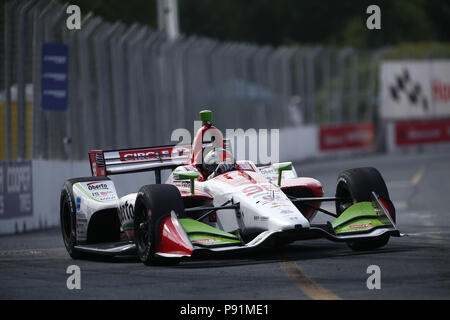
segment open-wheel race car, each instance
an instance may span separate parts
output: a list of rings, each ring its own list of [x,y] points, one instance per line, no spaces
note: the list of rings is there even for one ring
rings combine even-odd
[[[60,214],[62,235],[68,252],[72,258],[80,258],[90,254],[119,255],[136,253],[145,265],[166,264],[177,264],[180,260],[206,253],[243,250],[278,245],[300,240],[324,238],[334,241],[347,243],[352,250],[369,250],[385,246],[391,236],[401,236],[395,224],[395,209],[382,176],[375,168],[368,167],[345,170],[338,175],[335,197],[324,197],[321,183],[313,178],[298,177],[294,168],[290,162],[259,166],[248,160],[235,161],[231,151],[230,144],[212,124],[212,112],[205,110],[199,113],[202,126],[197,132],[192,145],[179,145],[109,151],[95,150],[89,152],[92,176],[67,180],[62,189],[60,201]],[[108,175],[153,171],[155,175],[155,184],[136,186],[137,192],[118,197],[114,183]],[[313,224],[312,221],[318,212],[332,216],[334,220],[325,224]],[[336,213],[321,208],[321,202],[332,201],[336,203]],[[161,170],[172,170],[166,182],[161,184]]]

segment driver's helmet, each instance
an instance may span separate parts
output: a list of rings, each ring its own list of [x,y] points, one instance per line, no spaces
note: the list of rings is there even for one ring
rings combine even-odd
[[[227,150],[219,148],[213,148],[213,149],[206,153],[206,154],[203,159],[203,170],[206,176],[210,175],[215,171],[219,164],[224,163],[229,164],[233,164],[235,163],[234,159],[231,154]]]

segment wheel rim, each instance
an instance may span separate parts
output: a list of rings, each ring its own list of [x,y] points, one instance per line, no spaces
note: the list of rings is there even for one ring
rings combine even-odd
[[[148,248],[150,246],[149,235],[149,218],[144,207],[138,212],[139,213],[135,212],[136,218],[136,236],[136,240],[138,248],[140,252],[145,252]]]
[[[344,201],[337,201],[337,213],[340,214],[353,204],[353,202],[350,191],[345,186],[341,185],[340,185],[336,194],[337,198],[338,197],[349,199],[350,200]]]

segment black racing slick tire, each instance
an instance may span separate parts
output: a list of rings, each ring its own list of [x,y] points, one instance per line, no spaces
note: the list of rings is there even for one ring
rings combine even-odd
[[[336,201],[336,212],[338,216],[351,205],[358,202],[371,201],[371,192],[375,192],[378,196],[382,198],[387,205],[389,213],[395,223],[396,217],[395,207],[390,199],[386,184],[383,178],[378,170],[372,167],[365,167],[361,168],[356,168],[342,171],[338,177],[336,189],[336,197],[348,199],[343,201]],[[384,235],[378,238],[367,240],[350,241],[346,243],[352,250],[359,251],[371,250],[385,246],[389,240],[390,235]]]
[[[75,198],[73,194],[73,185],[78,182],[99,181],[109,180],[109,178],[101,177],[85,177],[83,178],[78,178],[70,179],[65,182],[61,191],[60,200],[60,222],[62,235],[64,244],[70,256],[74,259],[79,259],[88,257],[88,254],[81,252],[75,248],[77,243],[76,234],[77,225],[76,220],[76,209]]]
[[[141,187],[136,198],[135,204],[134,223],[136,250],[141,261],[146,265],[174,265],[180,262],[180,258],[168,258],[155,255],[156,250],[158,246],[158,235],[162,220],[168,216],[174,211],[177,216],[182,216],[184,209],[183,201],[178,188],[173,185],[165,184],[156,184],[154,185],[148,185]]]

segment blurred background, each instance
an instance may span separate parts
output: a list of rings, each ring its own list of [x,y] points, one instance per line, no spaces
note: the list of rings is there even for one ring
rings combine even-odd
[[[0,159],[86,159],[88,150],[96,148],[105,149],[167,144],[174,128],[192,128],[199,110],[205,106],[213,110],[215,123],[221,128],[282,128],[303,125],[328,125],[371,123],[377,128],[374,150],[386,150],[385,128],[378,128],[380,116],[386,120],[415,118],[406,113],[401,117],[382,112],[382,95],[381,66],[384,61],[396,61],[405,65],[406,61],[427,62],[450,58],[448,23],[450,19],[450,5],[448,1],[435,0],[429,1],[377,1],[381,11],[381,30],[369,30],[366,26],[368,1],[239,1],[173,0],[147,1],[136,0],[120,1],[81,0],[69,2],[81,8],[81,30],[69,30],[66,25],[68,3],[63,1],[33,0],[2,1],[0,19],[1,30],[0,125]],[[44,67],[45,45],[50,43],[63,44],[62,54],[57,47],[52,49],[68,59],[61,79],[53,78],[52,66]],[[42,94],[52,95],[47,89],[48,79],[63,83],[62,96],[57,97],[58,91],[47,99]],[[384,82],[395,82],[402,70]],[[436,113],[427,113],[423,117],[434,118]],[[425,82],[421,89],[426,94]],[[176,30],[170,31],[171,23]]]
[[[0,2],[0,161],[0,191],[3,201],[0,212],[13,212],[19,205],[31,217],[39,194],[15,201],[14,190],[33,190],[40,179],[52,179],[56,191],[66,176],[89,175],[87,156],[90,149],[112,149],[169,144],[172,131],[178,127],[191,130],[200,110],[208,108],[214,111],[214,124],[223,131],[227,128],[280,129],[280,160],[299,160],[359,154],[404,152],[412,148],[423,150],[448,147],[450,143],[450,36],[448,29],[450,2],[443,0],[348,1],[242,0],[213,1],[201,0],[129,0],[125,1],[75,0],[70,2],[55,0],[9,0]],[[380,8],[380,29],[369,29],[366,22],[373,13],[366,10],[373,3]],[[80,29],[70,29],[67,24],[74,19],[70,4],[80,7]],[[31,224],[45,224],[53,218],[44,218]],[[10,181],[17,182],[18,188],[8,188]]]

